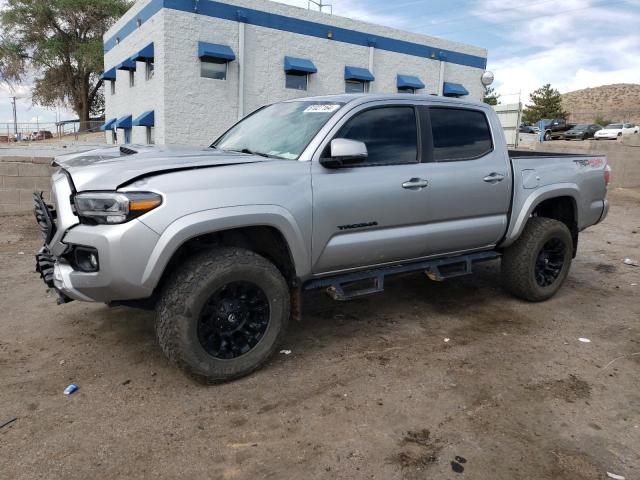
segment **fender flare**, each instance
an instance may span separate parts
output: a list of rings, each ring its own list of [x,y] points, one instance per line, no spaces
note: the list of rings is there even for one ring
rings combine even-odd
[[[244,205],[206,210],[183,216],[172,223],[163,231],[150,256],[142,278],[142,284],[146,287],[152,289],[156,287],[170,260],[176,251],[187,241],[198,236],[236,228],[259,226],[266,226],[276,228],[283,236],[289,247],[297,277],[301,277],[309,273],[310,267],[310,256],[304,240],[304,236],[292,214],[286,209],[277,205]]]
[[[579,217],[580,211],[579,206],[581,205],[579,188],[576,184],[570,183],[562,183],[560,184],[553,184],[535,189],[529,196],[521,200],[514,198],[513,210],[511,214],[510,224],[504,239],[499,246],[502,247],[507,247],[516,241],[522,233],[529,218],[537,206],[543,201],[559,197],[569,197],[574,200],[576,223],[580,226],[580,221]]]

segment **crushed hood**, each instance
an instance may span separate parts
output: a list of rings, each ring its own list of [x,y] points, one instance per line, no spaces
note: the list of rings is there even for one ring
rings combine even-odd
[[[61,167],[69,173],[77,191],[96,190],[114,190],[137,179],[171,171],[199,168],[204,168],[260,162],[270,160],[263,157],[241,153],[229,152],[207,148],[146,145],[128,145],[103,148],[63,155],[55,157],[53,165]]]

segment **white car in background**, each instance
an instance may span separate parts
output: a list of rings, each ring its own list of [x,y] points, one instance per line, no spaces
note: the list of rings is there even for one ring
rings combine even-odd
[[[615,124],[610,124],[601,130],[597,131],[594,135],[594,139],[598,140],[601,139],[616,139],[624,135],[634,134],[638,134],[640,130],[640,127],[630,123],[617,123]]]

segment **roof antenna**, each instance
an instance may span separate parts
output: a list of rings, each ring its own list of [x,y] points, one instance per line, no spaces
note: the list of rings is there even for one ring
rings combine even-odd
[[[329,14],[332,14],[332,4],[327,4],[326,2],[325,4],[323,0],[308,0],[308,10],[311,10],[311,6],[312,4],[316,6],[317,7],[319,12],[323,12],[324,7],[329,9]]]

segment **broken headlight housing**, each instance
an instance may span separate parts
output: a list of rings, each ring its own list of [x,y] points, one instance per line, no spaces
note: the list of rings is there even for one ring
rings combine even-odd
[[[87,223],[98,224],[119,224],[124,223],[145,213],[159,206],[162,202],[162,197],[158,194],[151,192],[128,192],[124,193],[116,192],[85,192],[75,195],[74,202],[76,213],[81,220]]]

